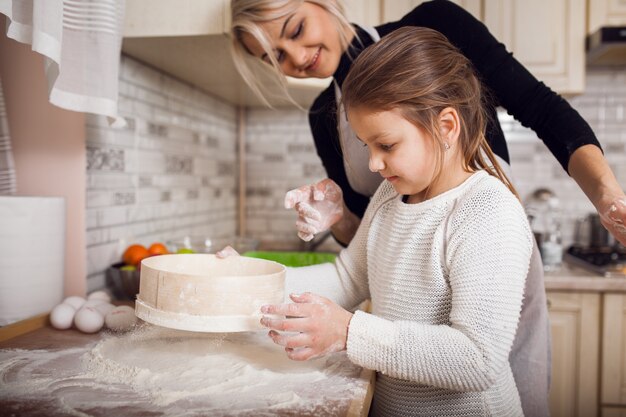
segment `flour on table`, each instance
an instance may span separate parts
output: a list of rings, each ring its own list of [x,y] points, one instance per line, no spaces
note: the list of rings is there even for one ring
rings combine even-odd
[[[147,325],[121,336],[108,336],[99,342],[84,347],[57,351],[37,350],[0,350],[0,401],[10,400],[11,410],[17,415],[28,415],[26,404],[30,400],[43,401],[56,408],[55,415],[104,416],[121,413],[127,416],[151,415],[176,416],[208,415],[217,416],[240,415],[344,415],[352,398],[363,395],[366,385],[358,379],[360,368],[348,361],[344,352],[311,361],[299,362],[288,359],[282,347],[275,345],[264,332],[230,333],[192,333]]]

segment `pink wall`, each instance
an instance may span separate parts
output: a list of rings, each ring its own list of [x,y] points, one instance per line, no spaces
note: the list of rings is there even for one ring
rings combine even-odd
[[[50,104],[48,100],[48,91],[42,56],[32,51],[29,46],[7,38],[4,19],[0,19],[0,70],[16,167],[18,195],[62,196],[66,198],[67,218],[65,252],[65,295],[84,295],[86,288],[86,258],[85,215],[86,173],[85,123],[83,114],[62,109]]]

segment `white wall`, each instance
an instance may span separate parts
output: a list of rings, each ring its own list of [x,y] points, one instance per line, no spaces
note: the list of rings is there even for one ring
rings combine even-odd
[[[32,50],[30,45],[20,43],[6,37],[4,18],[0,21],[0,76],[2,82],[17,182],[17,196],[57,196],[65,198],[66,218],[64,254],[65,277],[63,290],[65,295],[84,295],[86,288],[85,283],[86,259],[85,240],[85,119],[83,113],[66,110],[50,104],[48,97],[48,85],[45,74],[43,57]]]

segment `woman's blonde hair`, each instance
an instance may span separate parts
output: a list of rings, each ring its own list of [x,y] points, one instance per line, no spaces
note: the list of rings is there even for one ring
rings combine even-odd
[[[231,53],[236,67],[242,77],[252,90],[266,105],[271,106],[268,100],[269,92],[267,87],[259,76],[259,69],[267,68],[267,64],[257,58],[252,59],[252,55],[242,42],[242,37],[244,33],[251,35],[260,45],[269,58],[275,79],[283,94],[293,102],[287,90],[287,81],[272,50],[271,41],[268,35],[258,24],[269,22],[287,16],[295,12],[305,1],[320,6],[330,14],[336,25],[341,44],[345,48],[349,47],[348,34],[356,32],[346,17],[343,0],[231,0]]]
[[[438,115],[449,106],[457,111],[460,121],[460,133],[458,142],[463,156],[463,167],[468,173],[481,169],[498,178],[520,199],[512,184],[502,170],[485,137],[488,115],[485,109],[486,98],[478,78],[470,61],[439,32],[424,27],[404,27],[393,32],[361,53],[355,61],[342,87],[342,100],[345,108],[364,108],[378,111],[399,110],[406,119],[430,135],[438,146],[435,147],[439,156],[435,173],[435,180],[441,175],[445,146],[438,123]],[[491,164],[486,162],[485,155]]]

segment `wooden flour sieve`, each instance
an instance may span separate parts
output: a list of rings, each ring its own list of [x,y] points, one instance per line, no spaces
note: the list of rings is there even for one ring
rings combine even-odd
[[[259,330],[263,329],[259,322],[261,317],[260,306],[267,304],[279,304],[284,301],[285,267],[278,263],[266,260],[236,256],[221,259],[209,254],[173,254],[152,257],[144,259],[141,264],[140,289],[137,297],[135,310],[137,317],[152,324],[175,329],[203,332],[235,332]]]

